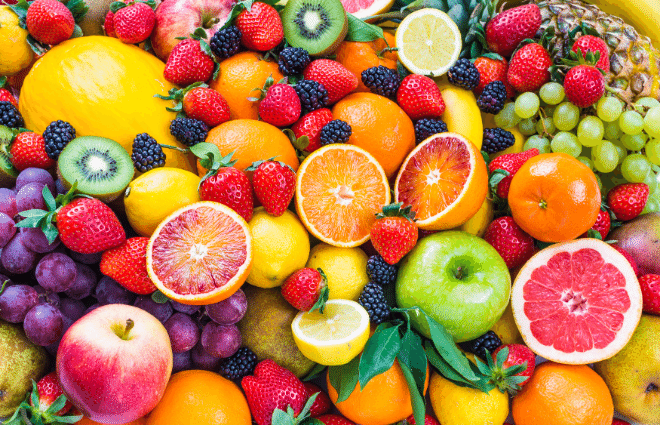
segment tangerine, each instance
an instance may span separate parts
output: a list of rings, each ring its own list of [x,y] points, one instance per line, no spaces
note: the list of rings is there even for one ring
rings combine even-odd
[[[395,48],[395,35],[384,31],[384,38],[379,38],[373,41],[366,42],[344,41],[341,43],[336,52],[336,61],[340,62],[345,67],[358,78],[358,88],[354,91],[361,92],[367,92],[371,91],[361,82],[361,74],[364,70],[381,65],[391,69],[396,70],[397,54],[395,50],[388,50]]]

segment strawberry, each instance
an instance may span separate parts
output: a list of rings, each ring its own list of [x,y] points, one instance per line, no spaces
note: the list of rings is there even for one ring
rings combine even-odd
[[[50,158],[45,151],[45,145],[44,138],[39,134],[32,132],[24,132],[17,135],[11,145],[10,154],[12,163],[17,170],[21,171],[31,167],[47,169],[51,168],[56,165],[56,161]]]
[[[77,198],[60,208],[56,215],[57,230],[61,241],[65,246],[73,251],[83,254],[90,254],[99,253],[118,246],[126,240],[125,232],[114,212],[104,203],[97,199],[91,198]]]
[[[233,152],[224,157],[220,157],[219,152],[215,155],[211,155],[212,159],[204,158],[200,158],[201,165],[209,170],[207,174],[202,180],[199,187],[199,193],[202,201],[212,201],[221,203],[231,208],[247,221],[251,220],[253,213],[253,206],[254,202],[252,192],[252,187],[246,173],[232,166],[237,162],[231,160]],[[220,160],[215,160],[218,156]]]
[[[480,76],[480,80],[478,86],[474,89],[475,94],[480,95],[483,91],[486,85],[494,81],[502,81],[506,87],[507,93],[507,97],[511,98],[515,95],[515,91],[508,82],[507,75],[508,67],[508,63],[506,59],[494,59],[486,57],[480,57],[475,60],[474,65],[478,69]]]
[[[536,42],[525,45],[515,52],[511,59],[507,73],[507,78],[512,87],[519,92],[534,92],[539,91],[542,85],[550,81],[550,76],[549,69],[552,64],[552,60],[546,49],[541,45]]]
[[[627,259],[634,272],[636,276],[640,277],[640,272],[637,264],[634,258],[624,249],[617,245],[613,244],[611,246],[615,249]]]
[[[612,424],[613,425],[632,425],[629,422],[619,419],[614,418]]]
[[[599,58],[595,66],[605,72],[609,72],[610,68],[609,49],[604,40],[599,37],[589,35],[584,35],[576,39],[572,47],[571,51],[576,53],[580,50],[582,57],[586,59],[587,52],[592,52],[595,56],[598,52]]]
[[[151,35],[156,23],[156,16],[154,10],[148,4],[141,2],[132,2],[114,12],[113,23],[114,33],[123,43],[134,44],[140,43],[145,40]]]
[[[654,274],[647,274],[639,277],[639,283],[642,291],[643,301],[643,311],[646,313],[660,315],[660,275]]]
[[[171,88],[167,96],[157,95],[155,96],[165,100],[173,100],[177,103],[174,107],[165,109],[172,112],[184,112],[188,118],[196,119],[205,123],[210,129],[230,119],[230,110],[227,102],[219,92],[209,88],[206,84],[199,83],[195,83],[183,89]]]
[[[30,406],[31,406],[41,413],[45,413],[52,404],[56,401],[58,397],[62,396],[63,392],[58,379],[56,372],[51,372],[43,377],[36,385],[36,389],[38,397],[38,404],[35,406],[30,396]],[[71,402],[67,400],[64,406],[58,412],[52,412],[53,415],[57,416],[61,416],[68,412],[72,407]]]
[[[260,362],[256,367],[253,376],[247,376],[242,379],[241,384],[246,396],[253,418],[258,425],[271,425],[273,412],[277,409],[287,411],[289,405],[297,416],[301,412],[309,396],[303,383],[289,370],[280,366],[272,360],[267,359]]]
[[[75,26],[75,21],[72,12],[61,2],[57,0],[35,0],[28,8],[26,16],[26,24],[29,34],[38,41],[45,44],[54,45],[58,44],[70,38],[73,34]]]
[[[284,37],[282,21],[276,9],[269,5],[261,2],[254,2],[249,10],[242,11],[237,17],[235,23],[241,33],[241,43],[250,50],[265,51],[272,49],[281,43]]]
[[[412,74],[405,77],[402,81],[397,92],[397,102],[410,118],[414,120],[425,118],[436,118],[444,114],[445,106],[440,89],[431,78],[421,75]]]
[[[103,253],[100,264],[100,269],[101,273],[113,279],[126,289],[137,294],[144,295],[153,293],[157,289],[151,280],[147,272],[146,257],[147,246],[149,242],[149,238],[145,237],[134,237],[126,240],[122,245],[108,250]]]
[[[424,425],[440,425],[440,423],[434,418],[430,415],[426,413],[424,421]],[[410,415],[405,421],[407,424],[412,425],[416,425],[416,422],[414,418],[414,415]]]
[[[510,216],[505,216],[496,219],[489,224],[483,237],[488,243],[492,245],[504,260],[509,269],[514,269],[525,263],[534,253],[534,239],[520,228]]]
[[[377,219],[370,231],[370,238],[373,245],[376,250],[388,264],[395,264],[414,247],[418,239],[418,230],[414,220],[415,213],[412,211],[410,206],[401,209],[403,203],[397,203],[384,206],[382,212],[376,215]]]
[[[305,135],[309,141],[308,145],[303,150],[307,152],[312,152],[321,147],[320,138],[321,129],[328,123],[333,120],[332,112],[328,108],[323,108],[308,113],[299,119],[291,128],[297,140]]]
[[[497,195],[501,198],[506,199],[508,196],[509,188],[513,177],[516,173],[528,159],[539,154],[539,150],[535,148],[520,153],[516,153],[501,155],[489,163],[489,171],[491,174],[491,185],[495,182],[497,189]],[[498,182],[493,177],[493,173],[497,170],[502,170],[507,173],[505,177]]]
[[[196,82],[203,82],[209,80],[213,75],[215,64],[211,55],[204,50],[202,43],[208,48],[207,42],[191,38],[182,40],[174,46],[165,66],[164,75],[165,79],[174,84],[182,86],[187,86]]]
[[[295,192],[296,176],[295,171],[289,166],[281,162],[272,159],[265,161],[257,161],[250,166],[246,171],[254,171],[252,183],[256,197],[269,214],[278,217],[284,214],[293,197]]]
[[[14,107],[18,108],[18,104],[17,100],[8,89],[3,88],[7,81],[7,77],[6,76],[2,76],[1,78],[0,76],[0,102],[4,101],[12,103]]]
[[[567,99],[575,105],[581,108],[585,108],[593,105],[602,97],[605,92],[605,82],[603,74],[595,66],[583,64],[584,65],[578,65],[570,69],[567,73],[564,80],[564,88]]]
[[[611,228],[611,220],[609,212],[605,210],[601,209],[595,223],[590,230],[592,230],[599,233],[601,237],[601,240],[605,240]],[[581,236],[584,237],[589,237],[588,231]]]
[[[310,382],[303,382],[304,385],[310,398],[313,395],[318,393],[318,394],[310,410],[310,416],[313,417],[319,416],[327,413],[332,409],[333,405],[327,393],[323,392],[321,388],[314,384]]]
[[[533,38],[541,26],[541,13],[539,7],[535,4],[528,4],[509,9],[500,13],[490,20],[485,29],[486,41],[490,50],[505,57],[509,57],[523,40]]]
[[[327,280],[325,275],[321,269],[303,268],[298,270],[288,277],[281,288],[282,295],[292,306],[301,311],[309,311],[316,308],[323,310],[323,305],[327,299],[328,295]]]
[[[114,14],[112,11],[108,11],[104,19],[103,28],[107,36],[116,38],[117,37],[115,32],[114,25]]]
[[[527,364],[526,369],[514,375],[518,377],[526,377],[526,379],[517,384],[521,387],[528,383],[532,376],[535,368],[536,356],[527,346],[520,344],[510,344],[506,345],[503,345],[498,348],[492,353],[492,357],[495,362],[497,361],[497,356],[503,349],[508,348],[508,355],[502,364],[503,370],[514,366]]]
[[[325,425],[356,425],[355,423],[347,419],[342,416],[335,414],[328,414],[314,418],[321,422]]]
[[[358,85],[358,80],[356,75],[351,72],[340,63],[329,59],[316,59],[309,64],[303,72],[304,79],[317,81],[325,87],[328,93],[328,104],[333,104],[347,95],[356,89]]]
[[[294,88],[287,84],[280,83],[272,85],[268,88],[265,96],[260,102],[259,107],[259,115],[262,120],[277,127],[287,127],[294,123],[299,119],[301,111],[301,105],[300,100]]]
[[[649,196],[649,188],[647,184],[643,183],[627,183],[616,186],[610,190],[607,196],[607,203],[611,210],[615,215],[618,220],[627,221],[634,219],[643,211]]]

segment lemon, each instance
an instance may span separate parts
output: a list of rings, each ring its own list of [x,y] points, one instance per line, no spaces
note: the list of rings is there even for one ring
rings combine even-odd
[[[151,170],[138,177],[129,184],[124,196],[125,211],[130,224],[135,231],[143,236],[150,236],[161,222],[177,209],[199,201],[198,186],[201,177],[191,172],[176,168],[163,167]]]
[[[441,425],[503,425],[509,413],[509,397],[495,388],[488,393],[475,389],[459,386],[447,380],[437,373],[433,373],[429,387],[431,405]]]
[[[368,277],[366,273],[366,265],[368,257],[360,248],[347,248],[335,247],[324,243],[320,243],[312,248],[306,267],[315,268],[321,268],[326,275],[329,292],[329,299],[338,299],[357,300],[361,292],[368,282]]]
[[[19,26],[19,17],[13,12],[9,6],[0,6],[0,59],[0,76],[10,76],[17,73],[30,65],[34,57],[34,53],[27,42],[28,31]]]
[[[510,344],[525,344],[515,322],[510,302],[509,304],[500,318],[491,329],[499,337],[503,344],[507,345]]]
[[[479,237],[483,237],[489,224],[492,222],[494,215],[493,205],[492,201],[486,198],[477,213],[461,226],[455,230],[461,230]]]
[[[268,214],[262,206],[254,210],[254,215],[248,224],[253,237],[253,263],[251,272],[247,278],[247,282],[255,286],[263,288],[271,288],[279,286],[295,271],[304,267],[310,252],[309,236],[306,230],[296,215],[287,209],[282,216],[275,217]]]
[[[449,132],[457,133],[463,136],[469,140],[480,150],[483,138],[483,130],[484,126],[481,119],[481,113],[477,105],[476,99],[472,91],[465,90],[454,86],[451,86],[441,89],[442,96],[446,106],[445,111],[441,118],[446,123]]]
[[[294,319],[291,326],[295,342],[301,352],[309,359],[319,364],[331,366],[346,364],[359,354],[364,348],[369,337],[370,330],[368,313],[363,307],[354,301],[346,300],[331,300],[326,303],[323,314],[318,311],[298,313]]]

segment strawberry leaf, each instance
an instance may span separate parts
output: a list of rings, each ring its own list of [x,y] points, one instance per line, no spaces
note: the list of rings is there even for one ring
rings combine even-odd
[[[128,6],[127,4],[122,1],[115,1],[111,3],[109,8],[111,12],[115,13],[119,10],[123,8]]]
[[[3,88],[5,85],[7,81],[7,77],[5,76],[1,76],[0,79],[0,88]]]
[[[296,425],[295,417],[287,412],[285,412],[280,409],[274,409],[272,416],[272,425]]]
[[[296,423],[300,423],[301,422],[308,417],[309,417],[311,409],[317,397],[319,396],[320,392],[316,392],[309,397],[303,408],[296,418]]]
[[[587,232],[587,236],[590,238],[594,238],[600,240],[602,240],[602,236],[600,232],[596,230],[592,229],[589,229]]]
[[[482,150],[480,152],[487,166],[490,162],[490,158],[488,153]]]
[[[78,24],[83,20],[89,9],[87,5],[84,0],[69,0],[65,3],[66,7],[70,10],[74,18],[75,23]]]
[[[45,413],[54,414],[61,410],[66,404],[67,400],[66,396],[63,394],[59,396],[58,396],[56,400],[49,406],[45,412]]]
[[[6,286],[9,281],[9,279],[8,279],[4,281],[0,287],[0,295],[2,294]]]
[[[159,304],[163,304],[168,302],[169,298],[160,291],[158,290],[157,290],[151,294],[151,299],[155,302]]]
[[[48,210],[52,211],[56,209],[56,202],[48,186],[44,186],[42,191],[42,195],[44,199],[46,206],[50,209]]]
[[[403,208],[402,209],[403,203],[387,204],[382,208],[382,212],[376,214],[376,218],[395,217],[401,217],[405,218],[409,221],[414,222],[416,213],[412,211],[410,205]]]
[[[84,417],[81,415],[77,415],[73,416],[63,416],[57,417],[55,422],[52,423],[54,423],[73,424],[78,422]]]
[[[15,227],[30,228],[34,228],[39,227],[39,224],[43,218],[47,216],[48,212],[41,210],[28,210],[19,213],[19,216],[23,217],[23,220],[15,224]],[[33,214],[35,215],[28,215]]]
[[[325,305],[328,300],[329,296],[329,289],[326,283],[321,289],[321,291],[317,300],[310,310],[310,312],[314,311],[318,309],[321,314],[323,314],[324,313]],[[317,270],[321,271],[321,269]]]

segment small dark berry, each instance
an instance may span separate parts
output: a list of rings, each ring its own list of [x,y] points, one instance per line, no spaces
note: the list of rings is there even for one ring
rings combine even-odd
[[[424,118],[417,121],[414,126],[415,131],[416,143],[419,143],[431,136],[440,133],[448,132],[448,128],[444,121],[440,119],[428,118]]]
[[[240,50],[240,42],[242,34],[238,27],[234,26],[230,26],[216,32],[211,39],[209,44],[211,50],[216,57],[221,60],[225,59],[234,55]]]
[[[311,61],[309,54],[305,49],[294,47],[287,47],[280,52],[278,62],[278,67],[280,71],[283,74],[288,76],[302,74],[304,69]]]
[[[145,172],[155,168],[164,167],[166,156],[161,147],[155,139],[154,139],[146,133],[141,133],[135,137],[132,146],[132,153],[131,158],[136,169],[141,172]]]
[[[388,320],[391,315],[391,311],[384,294],[382,286],[374,282],[369,282],[364,288],[357,302],[364,307],[367,311],[372,324],[379,324]]]
[[[6,101],[0,101],[0,124],[10,128],[18,128],[24,126],[24,121],[20,113],[16,107],[10,102]]]
[[[480,110],[485,113],[496,114],[500,112],[504,106],[507,96],[506,87],[502,81],[493,81],[485,86],[484,90],[477,100],[477,104]]]
[[[502,342],[495,332],[489,330],[487,333],[473,340],[459,343],[459,346],[465,351],[476,355],[485,360],[487,355],[491,355],[494,351],[502,345]]]
[[[257,364],[257,358],[256,354],[246,347],[241,347],[235,354],[223,360],[219,367],[219,373],[227,379],[235,380],[239,380],[248,375],[252,375]]]
[[[383,286],[394,284],[396,280],[398,271],[397,265],[392,265],[388,263],[378,254],[369,257],[366,268],[367,268],[367,273],[369,280]]]
[[[386,97],[395,97],[401,82],[401,79],[396,71],[381,65],[369,68],[361,72],[361,77],[362,83],[374,93]]]
[[[76,131],[70,123],[61,120],[57,120],[49,124],[43,133],[43,135],[45,146],[45,151],[50,159],[57,160],[60,154],[67,144],[76,137]]]
[[[504,150],[515,144],[515,136],[509,131],[499,128],[487,128],[483,130],[483,137],[482,150],[490,154],[496,153]]]
[[[208,133],[208,127],[202,121],[190,118],[177,118],[170,124],[170,133],[181,143],[187,146],[193,146],[200,142],[204,142]]]
[[[328,93],[323,84],[313,80],[300,80],[294,87],[295,90],[300,100],[303,113],[307,113],[325,107],[328,102]]]
[[[320,136],[320,142],[322,146],[333,143],[347,143],[352,133],[352,130],[349,124],[344,121],[340,120],[332,120],[321,129]]]
[[[459,59],[448,71],[448,79],[451,84],[471,91],[477,87],[480,81],[480,73],[473,63],[467,59]]]

